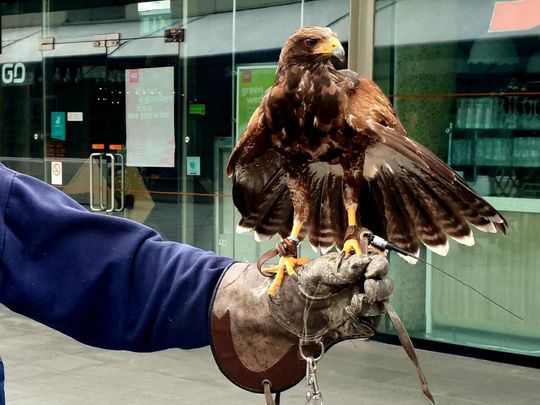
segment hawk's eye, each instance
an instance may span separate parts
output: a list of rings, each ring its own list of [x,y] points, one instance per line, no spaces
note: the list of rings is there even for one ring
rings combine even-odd
[[[312,47],[317,44],[317,39],[316,39],[310,38],[312,39],[307,39],[305,42],[308,47]]]

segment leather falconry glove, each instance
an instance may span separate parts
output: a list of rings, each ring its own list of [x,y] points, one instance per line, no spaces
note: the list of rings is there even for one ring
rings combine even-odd
[[[212,348],[215,359],[222,372],[235,384],[249,391],[261,393],[270,390],[278,393],[296,385],[306,374],[306,362],[302,356],[319,356],[323,350],[342,340],[354,338],[372,338],[381,317],[386,312],[384,302],[391,296],[393,289],[392,280],[388,274],[388,263],[385,257],[378,255],[354,255],[340,263],[340,257],[336,252],[314,260],[296,269],[299,278],[287,277],[275,298],[268,298],[267,289],[272,280],[258,272],[255,264],[235,263],[226,270],[216,290],[211,311]]]

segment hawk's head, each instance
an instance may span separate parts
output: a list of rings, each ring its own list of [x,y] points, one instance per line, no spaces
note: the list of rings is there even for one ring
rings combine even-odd
[[[324,27],[304,27],[299,29],[287,40],[282,49],[280,56],[280,64],[291,65],[297,64],[306,65],[315,65],[329,62],[333,56],[343,62],[345,57],[345,52],[336,34],[330,28]]]

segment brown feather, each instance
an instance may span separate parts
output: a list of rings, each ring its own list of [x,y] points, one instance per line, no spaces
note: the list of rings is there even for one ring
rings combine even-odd
[[[240,166],[234,171],[233,184],[233,200],[236,206],[243,217],[241,225],[250,229],[255,228],[260,221],[271,209],[274,205],[276,199],[282,197],[287,190],[286,179],[285,175],[281,168],[279,156],[270,151],[261,158],[255,160],[250,164]]]
[[[331,39],[335,34],[327,28],[310,27],[299,30],[284,44],[275,81],[252,116],[244,133],[232,154],[227,167],[227,174],[233,177],[233,199],[242,216],[239,225],[252,229],[261,237],[269,237],[278,232],[283,238],[290,232],[293,220],[303,222],[300,237],[307,237],[315,248],[342,247],[347,221],[344,204],[358,204],[357,217],[361,224],[409,251],[416,252],[421,241],[439,253],[446,253],[447,235],[467,244],[473,241],[469,223],[483,230],[506,232],[507,222],[493,207],[474,192],[453,170],[426,148],[408,137],[389,100],[373,81],[362,78],[350,70],[337,71],[331,64],[329,57],[315,53],[307,40],[322,42]]]
[[[418,238],[429,247],[433,247],[444,246],[447,242],[447,238],[441,227],[440,223],[433,219],[427,205],[429,204],[425,195],[417,190],[413,190],[409,177],[401,175],[394,177],[394,181],[400,193],[404,203],[406,212],[410,215],[410,220],[414,227]]]
[[[416,189],[421,190],[426,197],[431,200],[429,207],[432,213],[431,216],[436,218],[440,223],[442,228],[446,234],[455,238],[462,238],[470,235],[470,230],[465,218],[456,206],[456,205],[448,196],[444,186],[430,178],[425,177],[422,172],[412,174],[410,178]]]
[[[341,248],[346,225],[345,220],[346,217],[341,198],[342,192],[342,179],[343,171],[337,166],[324,163],[318,163],[310,165],[311,213],[306,225],[310,243],[314,249],[320,249],[324,251],[336,245]]]
[[[407,214],[402,196],[391,176],[385,176],[386,172],[382,172],[373,183],[378,185],[383,197],[379,201],[383,208],[383,214],[386,224],[386,233],[388,238],[398,246],[410,252],[416,252],[419,248],[416,230]]]
[[[262,124],[261,110],[259,106],[254,112],[250,118],[248,125],[241,138],[232,153],[229,159],[226,170],[229,177],[232,177],[237,167],[241,169],[245,165],[252,163],[257,158],[261,156],[271,148],[267,138],[264,127]]]

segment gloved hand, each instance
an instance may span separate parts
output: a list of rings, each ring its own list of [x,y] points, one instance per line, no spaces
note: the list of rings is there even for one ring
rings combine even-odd
[[[267,292],[271,279],[259,273],[254,264],[235,263],[225,273],[217,288],[211,310],[212,346],[215,359],[222,372],[234,383],[250,391],[263,392],[263,380],[270,381],[273,392],[279,392],[294,385],[305,376],[306,364],[300,353],[317,356],[323,344],[326,349],[338,341],[353,338],[369,338],[373,336],[381,316],[385,311],[382,302],[392,295],[393,285],[388,272],[388,263],[385,257],[378,255],[353,255],[338,267],[339,255],[335,253],[314,260],[297,269],[298,280],[287,276],[276,297],[270,299]]]

